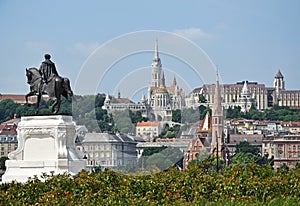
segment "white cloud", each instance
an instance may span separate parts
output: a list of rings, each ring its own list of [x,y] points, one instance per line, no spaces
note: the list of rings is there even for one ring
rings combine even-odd
[[[73,53],[87,54],[88,55],[92,53],[99,45],[97,42],[88,44],[83,43],[79,42],[71,46],[68,50],[69,50]]]
[[[199,28],[189,28],[187,29],[178,29],[174,31],[176,33],[187,38],[192,40],[196,40],[211,39],[212,37],[212,35],[208,33],[203,31]]]
[[[29,48],[31,50],[35,51],[46,50],[50,47],[49,44],[48,44],[44,42],[35,42],[29,41],[31,42],[25,42],[25,47]]]

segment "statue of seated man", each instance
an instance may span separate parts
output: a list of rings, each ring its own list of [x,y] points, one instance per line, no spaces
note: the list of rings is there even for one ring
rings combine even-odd
[[[39,69],[40,74],[42,75],[42,79],[44,83],[48,84],[49,81],[52,76],[54,75],[59,77],[59,76],[54,63],[49,59],[51,58],[50,54],[45,54],[44,57],[45,57],[45,61],[43,61]]]

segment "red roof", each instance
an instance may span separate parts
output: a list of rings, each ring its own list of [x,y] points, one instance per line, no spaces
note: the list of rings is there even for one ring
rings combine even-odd
[[[3,100],[8,99],[12,99],[14,101],[25,101],[25,95],[10,94],[0,94],[0,101]]]
[[[141,127],[150,126],[148,127],[153,126],[159,126],[159,122],[138,122],[136,126],[139,127]]]
[[[7,99],[10,99],[17,103],[24,103],[26,102],[25,95],[17,94],[0,94],[0,101]],[[29,103],[32,103],[37,101],[37,96],[32,96],[28,98]],[[50,97],[46,96],[42,98],[47,101],[48,100],[50,99],[48,98]]]

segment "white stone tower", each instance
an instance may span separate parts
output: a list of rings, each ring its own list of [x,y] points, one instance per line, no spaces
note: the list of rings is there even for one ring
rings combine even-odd
[[[155,47],[155,49],[153,61],[151,66],[152,70],[152,87],[159,87],[161,82],[162,66],[161,61],[159,57],[158,48],[158,40],[156,40]]]

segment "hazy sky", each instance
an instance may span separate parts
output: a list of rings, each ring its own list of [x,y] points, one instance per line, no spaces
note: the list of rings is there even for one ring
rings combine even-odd
[[[30,0],[1,0],[0,5],[0,23],[1,27],[0,44],[1,67],[0,86],[0,93],[26,94],[30,86],[26,84],[25,67],[39,67],[45,53],[50,53],[61,75],[69,77],[73,88],[81,71],[93,52],[121,36],[140,31],[151,30],[175,33],[183,36],[193,42],[206,53],[214,64],[218,65],[220,77],[224,83],[233,83],[244,80],[255,81],[271,86],[276,72],[280,69],[285,78],[287,89],[300,89],[300,1],[253,0],[187,1],[96,1],[56,0],[52,1]],[[111,78],[122,79],[122,69],[129,68],[135,71],[145,68],[145,88],[150,84],[150,70],[146,68],[151,66],[155,39],[158,38],[159,45],[163,45],[165,40],[153,35],[153,41],[147,42],[144,49],[149,51],[118,60],[118,63],[112,62],[115,76],[107,76]],[[184,70],[186,66],[167,55],[161,54],[162,63],[169,71],[178,66]],[[111,87],[104,81],[98,85],[97,92],[104,92],[115,93],[117,89],[123,92],[126,88],[115,85]],[[178,78],[188,83],[190,88],[201,86],[203,82],[195,80],[192,75]],[[174,75],[172,72],[166,76],[168,84],[173,80]],[[167,49],[167,45],[163,46]]]

